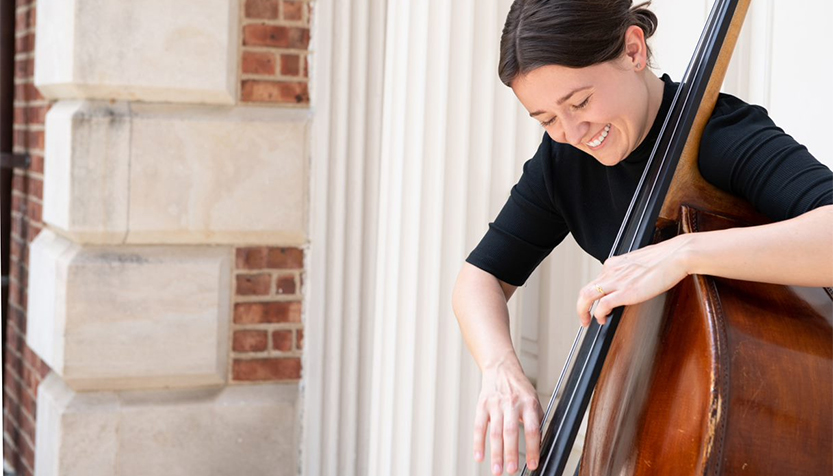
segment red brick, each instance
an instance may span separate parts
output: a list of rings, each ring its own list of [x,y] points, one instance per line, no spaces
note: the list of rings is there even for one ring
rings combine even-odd
[[[24,204],[22,203],[25,201],[25,197],[17,192],[13,192],[12,198],[11,202],[12,210],[20,210],[22,209]]]
[[[34,223],[29,222],[27,230],[27,236],[26,238],[28,243],[30,243],[35,239],[42,229],[42,224]]]
[[[235,359],[233,365],[233,370],[232,374],[234,380],[245,381],[284,380],[298,380],[301,376],[301,363],[300,358],[276,358],[272,359],[253,359],[249,360]]]
[[[247,0],[245,6],[245,14],[247,18],[264,19],[278,19],[278,0]]]
[[[15,78],[22,79],[27,77],[27,65],[28,59],[19,59],[15,61]]]
[[[304,334],[304,330],[299,328],[296,332],[296,346],[299,350],[303,349]]]
[[[15,428],[19,427],[19,423],[13,418],[10,412],[4,412],[3,419],[3,424],[4,428],[8,429]],[[7,404],[4,398],[4,408],[7,408]]]
[[[21,388],[20,382],[16,379],[11,371],[7,370],[4,373],[4,390],[11,395],[14,400],[17,400],[18,396],[20,392]]]
[[[281,56],[281,74],[287,76],[298,76],[300,73],[300,56],[292,54],[285,54]]]
[[[36,369],[39,374],[39,381],[42,381],[52,370],[44,360],[40,360]],[[35,393],[37,397],[37,390],[38,386]]]
[[[16,264],[12,266],[11,273],[15,275],[15,271],[20,269],[21,264],[19,263],[24,263],[28,262],[28,255],[27,257],[28,250],[19,237],[16,237],[11,240],[11,261]]]
[[[29,10],[22,12],[18,12],[16,16],[15,29],[16,32],[20,32],[26,30],[29,24]]]
[[[22,354],[24,362],[33,368],[37,368],[40,361],[40,359],[28,346],[24,346]]]
[[[287,352],[292,350],[293,333],[292,330],[278,330],[272,332],[273,349],[275,350]]]
[[[267,249],[264,247],[249,247],[245,248],[237,248],[235,262],[237,269],[261,269],[266,268]]]
[[[269,248],[268,251],[267,265],[269,268],[288,269],[303,269],[303,250],[296,248]]]
[[[34,450],[26,439],[20,438],[19,441],[19,446],[20,452],[22,459],[25,464],[24,466],[26,471],[22,472],[21,471],[21,476],[34,467]]]
[[[16,115],[16,123],[37,124],[41,125],[45,123],[45,116],[50,106],[30,106],[24,109],[25,119],[18,121]]]
[[[35,437],[36,433],[35,426],[30,418],[26,415],[22,415],[18,426],[22,433],[26,435],[31,441],[35,441]]]
[[[13,131],[13,142],[14,146],[26,148],[28,139],[27,130],[17,129]]]
[[[38,385],[40,381],[39,375],[33,369],[31,366],[24,363],[23,368],[23,384],[25,388],[30,389],[34,394],[34,390]]]
[[[29,182],[29,195],[35,197],[41,200],[43,199],[43,180],[39,178],[30,177]]]
[[[279,26],[258,24],[246,25],[243,32],[244,39],[243,44],[247,46],[266,46],[284,48],[302,49],[304,50],[308,49],[310,36],[308,28]]]
[[[295,103],[309,103],[308,85],[305,83],[289,83],[265,81],[245,80],[242,86],[242,100],[249,102]]]
[[[15,170],[14,173],[12,185],[12,189],[21,193],[26,194],[28,191],[26,184],[26,176],[22,174],[25,172],[19,170]]]
[[[29,201],[28,206],[27,214],[30,220],[37,222],[42,221],[42,205],[38,203],[33,201]]]
[[[33,83],[28,83],[24,86],[26,86],[26,97],[28,101],[35,100],[40,100],[44,99],[44,98],[38,89],[34,85]]]
[[[36,149],[40,150],[44,150],[44,131],[29,131],[28,142],[28,148]]]
[[[7,331],[6,342],[14,351],[20,353],[24,346],[25,341],[25,337],[18,331],[17,326],[9,324],[6,330]],[[9,292],[11,295],[11,282],[8,284],[10,285]]]
[[[283,1],[283,20],[303,20],[303,13],[304,3],[295,1]]]
[[[7,347],[4,351],[6,364],[5,370],[11,373],[15,377],[20,378],[22,374],[23,359],[20,354],[15,353],[13,350]]]
[[[241,303],[235,304],[234,313],[234,322],[238,324],[281,323],[291,322],[296,323],[300,323],[302,306],[300,301],[290,301],[288,302],[246,303]]]
[[[271,288],[271,275],[264,273],[256,274],[238,275],[236,278],[236,295],[266,295],[270,294]]]
[[[304,59],[304,66],[303,77],[309,77],[309,56],[305,54]]]
[[[286,294],[295,294],[296,290],[295,275],[279,275],[276,280],[276,290],[277,294],[285,295]]]
[[[21,410],[31,416],[33,419],[36,418],[36,403],[28,391],[24,387],[21,391],[19,395]]]
[[[30,153],[31,162],[29,170],[33,172],[44,173],[44,157],[42,153]]]
[[[16,308],[13,306],[9,306],[9,316],[14,324],[21,330],[25,331],[26,323],[26,316],[24,311],[20,308]]]
[[[234,332],[233,339],[233,350],[239,352],[254,352],[267,350],[268,340],[268,336],[266,331],[256,330],[240,330]]]
[[[13,122],[16,124],[25,124],[28,120],[28,112],[26,107],[20,106],[14,108]]]
[[[20,305],[21,299],[20,287],[16,281],[10,279],[8,286],[8,295],[10,303]]]
[[[244,51],[242,59],[242,72],[250,74],[275,75],[276,70],[275,54],[266,52],[260,52]]]
[[[22,219],[19,217],[12,217],[11,222],[11,229],[12,235],[22,239]]]
[[[26,34],[15,39],[15,54],[25,53],[31,51],[31,43],[33,47],[34,36],[30,34]]]

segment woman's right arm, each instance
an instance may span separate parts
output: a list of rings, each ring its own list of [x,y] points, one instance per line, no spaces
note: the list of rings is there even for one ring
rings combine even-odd
[[[468,263],[464,263],[455,285],[452,301],[453,308],[467,346],[481,370],[483,376],[481,391],[476,410],[474,434],[474,456],[477,461],[483,461],[486,430],[490,424],[491,466],[492,474],[502,474],[504,466],[509,474],[518,470],[518,450],[519,422],[524,423],[527,454],[527,464],[530,469],[537,469],[540,437],[539,427],[543,414],[535,389],[525,375],[511,341],[507,302],[517,287],[501,281],[492,275]]]

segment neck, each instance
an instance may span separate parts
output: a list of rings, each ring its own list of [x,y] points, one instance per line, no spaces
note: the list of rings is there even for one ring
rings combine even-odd
[[[646,84],[648,94],[647,109],[648,107],[647,122],[645,132],[646,135],[651,128],[655,121],[659,112],[662,102],[665,85],[664,82],[651,71],[647,67],[644,71]]]

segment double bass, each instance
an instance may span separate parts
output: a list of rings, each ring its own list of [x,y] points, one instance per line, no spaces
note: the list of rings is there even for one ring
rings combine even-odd
[[[578,430],[591,399],[585,443],[576,473],[582,476],[631,475],[833,475],[833,292],[828,288],[803,288],[693,275],[662,295],[641,304],[616,309],[601,327],[594,319],[586,330],[580,329],[545,416],[539,469],[521,474],[555,476],[564,473]],[[679,234],[762,224],[769,221],[744,201],[706,183],[697,167],[700,138],[714,106],[750,0],[716,0],[616,239],[610,256],[620,255]]]

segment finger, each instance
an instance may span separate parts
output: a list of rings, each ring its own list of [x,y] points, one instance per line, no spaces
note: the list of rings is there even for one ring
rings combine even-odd
[[[502,474],[503,470],[503,422],[504,416],[501,409],[495,403],[490,410],[490,427],[489,431],[490,439],[491,467],[493,474],[498,475]]]
[[[519,420],[518,412],[516,408],[507,408],[504,414],[504,423],[503,434],[506,471],[511,474],[517,471],[518,467]]]
[[[486,430],[488,425],[489,417],[489,413],[484,404],[478,404],[474,422],[473,448],[474,454],[474,458],[477,462],[481,462],[483,460]]]
[[[618,292],[614,292],[605,296],[601,299],[599,301],[594,311],[594,316],[601,326],[607,322],[607,319],[615,308],[623,304],[621,301],[622,293]]]
[[[527,406],[524,410],[523,417],[526,446],[526,459],[527,465],[530,470],[536,470],[538,466],[538,462],[540,458],[540,423],[541,419],[537,406]]]
[[[591,283],[584,287],[583,287],[579,293],[576,306],[578,315],[582,326],[587,327],[592,319],[591,312],[594,302],[605,295],[599,289],[604,289],[601,284]]]

